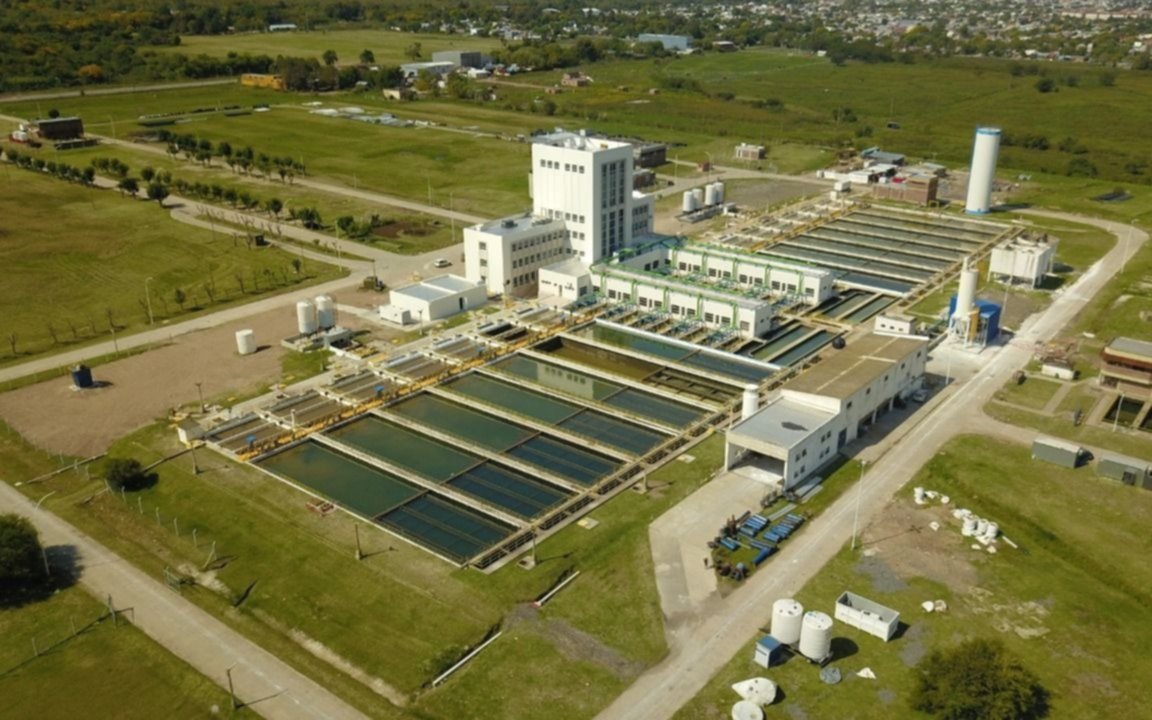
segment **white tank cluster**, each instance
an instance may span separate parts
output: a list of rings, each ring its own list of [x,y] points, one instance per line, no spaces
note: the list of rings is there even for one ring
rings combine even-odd
[[[316,333],[319,327],[316,306],[311,300],[305,299],[297,302],[296,306],[296,310],[298,329],[299,335],[310,335]]]
[[[799,641],[799,649],[802,655],[811,660],[820,661],[828,657],[831,652],[831,646],[833,622],[831,617],[823,612],[815,611],[809,611],[804,614]]]
[[[314,301],[316,309],[317,321],[319,329],[324,330],[329,330],[336,326],[336,307],[335,302],[331,296],[325,295],[321,295],[316,297]]]
[[[238,354],[243,355],[254,354],[257,350],[257,345],[254,331],[250,329],[243,329],[235,333],[235,336]]]
[[[783,598],[774,601],[770,629],[770,634],[777,640],[786,645],[794,645],[800,641],[804,614],[803,606],[796,600],[789,598]]]
[[[998,524],[994,521],[975,515],[972,511],[965,508],[961,508],[953,511],[953,516],[962,522],[961,532],[964,537],[970,537],[984,545],[992,544],[999,536],[1000,532]]]
[[[991,197],[1001,136],[1001,129],[992,127],[979,127],[976,131],[965,209],[968,214],[987,214],[991,206]]]
[[[925,505],[934,500],[939,500],[940,503],[946,505],[950,503],[950,499],[948,495],[943,495],[938,492],[926,489],[920,486],[913,488],[914,500],[917,505]]]

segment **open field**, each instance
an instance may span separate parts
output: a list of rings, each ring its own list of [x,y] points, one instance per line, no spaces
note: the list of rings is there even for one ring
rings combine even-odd
[[[1061,382],[1044,379],[1037,377],[1029,377],[1025,382],[1018,384],[1014,381],[1010,381],[1001,391],[996,394],[996,399],[1004,402],[1037,410],[1042,410],[1055,395],[1062,385]]]
[[[678,719],[724,717],[737,697],[728,685],[761,674],[778,683],[784,695],[770,711],[774,716],[879,718],[922,717],[907,707],[913,681],[912,666],[929,651],[972,637],[994,637],[1003,641],[1052,693],[1053,717],[1101,717],[1132,712],[1130,698],[1142,696],[1137,668],[1146,666],[1141,650],[1152,637],[1152,630],[1142,619],[1152,572],[1142,560],[1152,547],[1142,520],[1152,507],[1152,494],[1092,476],[1089,470],[1068,471],[1030,461],[1028,449],[983,437],[963,437],[954,441],[916,477],[915,483],[950,495],[954,507],[965,507],[999,522],[1003,532],[1023,548],[1018,552],[1001,542],[999,554],[975,553],[944,506],[917,507],[910,501],[910,487],[862,534],[862,552],[845,549],[796,595],[806,608],[832,613],[835,598],[846,588],[899,611],[907,627],[889,644],[837,621],[833,635],[834,667],[840,668],[845,680],[834,687],[820,682],[816,668],[796,658],[766,671],[752,663],[753,642],[735,656],[698,697],[677,714]],[[918,608],[921,601],[945,599],[948,612],[927,615]],[[874,670],[877,680],[863,680],[854,674],[865,666]],[[932,519],[942,523],[938,534],[927,527]],[[765,626],[771,607],[764,606]]]
[[[206,309],[220,309],[265,293],[334,279],[342,274],[334,266],[308,260],[297,274],[287,253],[274,248],[251,250],[233,241],[176,222],[152,202],[126,200],[112,191],[95,190],[7,167],[0,176],[0,216],[10,219],[0,236],[0,259],[5,269],[4,293],[0,301],[0,331],[6,339],[3,361],[22,360],[61,347],[110,338],[111,324],[118,334],[137,331],[148,325],[148,301],[156,321],[160,323]],[[185,294],[181,302],[175,293],[178,288]]]
[[[138,177],[141,168],[150,167],[159,172],[169,172],[174,179],[249,193],[259,206],[248,211],[264,220],[259,225],[273,227],[286,220],[292,210],[315,207],[329,233],[336,234],[335,219],[348,215],[363,223],[374,215],[380,218],[380,229],[363,241],[380,250],[405,254],[417,254],[452,245],[460,241],[460,229],[453,240],[450,222],[441,218],[378,204],[357,198],[281,181],[273,172],[273,179],[266,179],[255,173],[249,176],[234,172],[217,158],[208,167],[182,159],[174,159],[165,153],[160,145],[102,145],[71,150],[61,156],[47,147],[36,150],[1,142],[0,149],[11,147],[22,153],[48,160],[60,159],[78,167],[88,166],[95,158],[118,159],[130,167],[130,176]],[[281,200],[284,206],[278,218],[264,210],[264,203],[273,198]],[[224,200],[203,202],[229,207]],[[191,203],[199,205],[202,201],[189,197]],[[172,193],[179,195],[179,189],[172,187]]]
[[[254,55],[265,54],[274,58],[279,55],[320,58],[325,51],[331,49],[337,53],[340,65],[359,63],[360,53],[367,48],[374,53],[376,63],[380,65],[397,65],[414,61],[405,51],[410,46],[419,42],[423,54],[416,61],[431,61],[433,52],[444,50],[474,50],[488,52],[501,46],[497,39],[456,35],[410,33],[371,29],[351,29],[330,31],[262,33],[253,33],[207,36],[183,35],[179,46],[160,49],[190,55],[205,54],[222,58],[231,52]]]
[[[587,717],[587,708],[603,706],[633,676],[666,652],[647,539],[647,523],[704,481],[720,460],[723,448],[717,436],[694,448],[694,464],[674,463],[651,475],[652,491],[644,497],[627,492],[591,514],[601,523],[594,531],[572,526],[540,544],[540,565],[530,574],[513,565],[490,575],[458,570],[388,535],[369,530],[360,534],[368,557],[362,564],[353,560],[352,521],[308,512],[304,495],[254,469],[201,453],[202,475],[192,476],[188,456],[160,466],[159,484],[139,494],[144,512],[106,496],[80,508],[75,503],[99,487],[69,473],[29,489],[39,494],[58,489],[46,505],[133,562],[158,575],[165,565],[189,570],[202,564],[208,542],[217,541],[219,554],[229,559],[184,595],[219,614],[243,632],[337,690],[375,717],[401,716],[377,694],[310,655],[303,646],[344,659],[367,683],[372,677],[388,698],[401,699],[413,694],[449,659],[482,637],[490,626],[503,622],[514,631],[446,685],[414,699],[421,717],[517,717],[533,705],[530,697],[517,694],[521,667],[514,637],[526,637],[542,667],[564,667],[575,651],[586,665],[581,673],[555,673],[555,696],[570,698],[554,708],[558,717]],[[125,438],[113,451],[150,462],[175,449],[174,432],[158,425]],[[3,455],[22,455],[7,474],[10,481],[34,475],[49,460],[12,435],[0,437]],[[515,607],[540,595],[569,567],[583,574],[534,619]],[[179,517],[180,539],[153,520],[156,507],[164,518]],[[615,677],[589,694],[585,679]],[[223,610],[250,588],[239,613]],[[485,705],[470,694],[478,683],[486,687]],[[198,529],[199,550],[187,534]]]
[[[250,709],[231,713],[228,692],[216,686],[123,619],[116,627],[109,618],[89,625],[106,613],[106,608],[77,586],[65,589],[45,600],[15,609],[0,610],[0,689],[6,716],[50,718],[99,717],[148,720],[158,717],[203,718],[217,715],[238,718],[257,717]],[[32,655],[33,640],[43,654],[39,658]],[[71,638],[73,624],[81,633]]]

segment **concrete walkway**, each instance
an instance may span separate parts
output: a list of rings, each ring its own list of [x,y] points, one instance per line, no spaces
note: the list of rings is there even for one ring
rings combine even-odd
[[[603,720],[651,720],[668,718],[694,697],[732,656],[746,646],[769,620],[772,601],[793,595],[850,541],[856,509],[865,526],[944,444],[959,433],[984,422],[983,405],[1031,356],[1035,343],[1055,337],[1120,269],[1129,249],[1120,243],[1056,298],[1046,310],[1029,318],[1020,329],[1015,342],[990,350],[974,374],[964,373],[932,406],[924,408],[901,440],[875,460],[857,490],[840,497],[761,571],[725,599],[714,597],[699,605],[694,615],[684,618],[680,583],[659,584],[662,607],[680,617],[684,629],[669,635],[669,654],[661,663],[646,672],[598,716]],[[1116,234],[1129,231],[1129,227],[1115,222],[1033,211],[1038,214],[1092,224]],[[653,533],[653,556],[657,566],[680,549],[654,545],[662,536]],[[674,510],[684,514],[704,497],[699,490]],[[1147,240],[1147,234],[1136,228],[1133,236],[1136,247]],[[703,518],[711,525],[724,518]]]
[[[81,585],[103,603],[110,594],[116,609],[132,608],[131,618],[136,626],[175,655],[225,689],[229,686],[225,671],[230,668],[237,697],[241,703],[252,703],[251,710],[270,720],[298,720],[305,718],[340,720],[359,720],[365,716],[317,683],[303,675],[207,613],[49,512],[35,509],[32,502],[6,483],[0,481],[0,512],[19,514],[29,518],[36,526],[46,547],[69,546],[75,549]]]

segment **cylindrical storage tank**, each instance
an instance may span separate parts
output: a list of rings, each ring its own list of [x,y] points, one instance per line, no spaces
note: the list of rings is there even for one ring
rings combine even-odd
[[[831,617],[820,611],[810,611],[804,614],[799,643],[799,649],[802,655],[812,660],[822,660],[830,654],[833,622]]]
[[[330,296],[324,295],[315,297],[315,303],[317,318],[317,322],[320,329],[325,330],[335,327],[336,323],[336,306],[334,300]]]
[[[682,212],[686,214],[693,212],[697,209],[697,207],[695,196],[691,190],[688,190],[683,192],[682,203]]]
[[[971,214],[984,214],[989,212],[1001,134],[1000,128],[980,127],[976,131],[965,210]]]
[[[744,389],[742,403],[742,419],[746,420],[756,413],[759,408],[758,386],[754,384],[747,384]]]
[[[745,700],[740,700],[733,705],[731,711],[731,716],[732,720],[764,720],[764,713],[762,708],[754,702]]]
[[[977,522],[976,518],[972,516],[968,516],[963,520],[962,535],[968,537],[972,536],[975,534],[977,527]]]
[[[248,355],[256,352],[257,346],[254,331],[250,329],[246,329],[235,332],[237,348],[237,352],[241,355]]]
[[[770,634],[780,642],[787,645],[794,645],[800,641],[804,612],[803,607],[797,600],[784,598],[776,600],[773,606],[772,617],[770,627]]]
[[[982,536],[986,533],[988,525],[988,521],[982,518],[977,518],[976,525],[973,535],[978,536]]]
[[[94,386],[93,376],[90,368],[83,364],[77,364],[71,368],[71,376],[74,387],[81,389],[86,389]]]
[[[316,332],[318,328],[318,324],[316,308],[313,302],[309,300],[302,300],[297,302],[296,306],[298,327],[298,332],[302,335],[309,335]]]
[[[984,534],[984,538],[989,541],[994,540],[999,536],[999,528],[997,523],[989,521]]]
[[[969,269],[966,262],[964,267],[960,272],[958,293],[953,317],[959,319],[966,319],[974,306],[978,280],[978,271],[974,269]]]
[[[692,191],[695,202],[698,208],[704,206],[705,194],[703,188],[693,188]]]
[[[724,183],[717,181],[715,185],[717,197],[717,202],[720,203],[724,202],[725,192],[725,187]]]
[[[719,203],[717,190],[714,183],[705,186],[705,206],[715,206]]]
[[[926,502],[925,497],[925,491],[923,487],[914,487],[914,499],[917,504],[923,504]]]

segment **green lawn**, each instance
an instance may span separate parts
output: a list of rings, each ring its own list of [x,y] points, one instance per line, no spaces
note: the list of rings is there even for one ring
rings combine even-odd
[[[587,717],[581,707],[603,705],[637,672],[667,652],[647,539],[647,523],[701,484],[722,459],[722,443],[716,435],[693,449],[694,464],[672,463],[651,475],[652,492],[644,496],[625,493],[591,513],[601,524],[591,531],[573,525],[540,544],[538,568],[530,573],[512,565],[489,575],[455,568],[386,534],[363,527],[360,535],[369,558],[358,564],[353,558],[353,521],[339,515],[320,517],[305,508],[306,496],[254,470],[203,452],[198,455],[207,472],[193,477],[189,457],[159,466],[159,484],[139,494],[144,511],[106,495],[82,507],[74,504],[100,486],[67,474],[30,489],[39,495],[57,489],[46,505],[157,577],[164,566],[198,566],[205,560],[209,542],[216,541],[219,554],[231,560],[213,576],[222,586],[218,593],[201,587],[185,590],[185,596],[222,616],[225,620],[380,718],[401,715],[358,682],[304,653],[286,634],[288,628],[321,644],[369,676],[380,678],[404,695],[415,693],[452,654],[481,639],[490,626],[505,621],[515,605],[533,600],[570,567],[583,573],[541,613],[550,625],[520,625],[445,686],[415,700],[421,718],[458,717],[462,707],[472,708],[472,718],[509,716],[523,699],[514,699],[522,671],[512,640],[516,633],[533,638],[542,666],[564,667],[570,647],[544,630],[558,624],[565,632],[590,637],[591,663],[582,673],[556,673],[555,692],[572,696],[571,708],[557,717]],[[112,452],[129,453],[147,463],[174,449],[174,434],[167,428],[153,427],[122,440]],[[10,436],[0,436],[3,455],[14,460],[5,476],[13,480],[38,474],[52,461]],[[586,679],[615,676],[617,685],[599,687],[595,695],[584,697]],[[471,693],[477,683],[486,686],[495,706],[478,705]],[[225,610],[251,586],[239,613]],[[178,514],[182,537],[175,537],[169,521]],[[491,687],[490,677],[506,678],[504,687]],[[601,654],[618,660],[625,670],[603,661]],[[197,529],[199,548],[193,546],[190,531]],[[157,506],[165,525],[154,522]]]
[[[124,619],[115,627],[111,619],[97,620],[106,613],[106,608],[78,587],[70,587],[45,600],[16,609],[0,610],[0,689],[6,717],[51,718],[113,718],[149,720],[156,718],[256,717],[251,710],[231,712],[228,693],[172,655]],[[33,657],[33,640],[43,654]],[[72,637],[73,622],[80,634]]]
[[[1094,477],[1089,469],[1070,471],[1032,462],[1028,449],[979,436],[955,439],[911,483],[950,494],[953,502],[999,522],[1004,533],[1023,548],[1017,552],[1002,542],[997,556],[973,552],[958,531],[959,523],[943,510],[914,510],[906,487],[888,513],[912,513],[917,540],[901,540],[890,526],[867,528],[863,548],[876,553],[868,559],[846,548],[795,596],[807,607],[832,614],[834,599],[846,588],[898,610],[908,627],[889,644],[837,622],[832,646],[841,653],[831,664],[845,675],[841,685],[821,684],[815,667],[796,659],[766,671],[752,663],[753,638],[676,717],[684,720],[724,717],[737,697],[729,685],[762,674],[779,684],[784,696],[769,711],[773,717],[858,718],[926,717],[908,709],[913,663],[927,652],[972,636],[1000,638],[1052,692],[1053,718],[1125,716],[1131,712],[1130,698],[1142,696],[1143,647],[1152,639],[1152,627],[1143,621],[1152,569],[1143,561],[1152,546],[1143,520],[1152,508],[1152,493]],[[926,615],[918,608],[921,601],[943,599],[949,604],[947,613]],[[867,666],[878,679],[865,681],[854,674]],[[937,535],[926,527],[933,518],[944,525]]]
[[[88,342],[109,340],[112,322],[119,337],[148,326],[148,301],[157,323],[250,300],[258,295],[333,279],[346,272],[316,261],[308,261],[300,274],[295,271],[289,254],[274,248],[248,249],[242,244],[175,221],[154,203],[120,197],[117,192],[91,189],[5,166],[0,172],[0,216],[9,219],[0,234],[0,262],[5,270],[4,293],[0,300],[0,332],[5,339],[0,362],[10,362]],[[183,307],[177,300],[177,288],[184,293]],[[16,345],[15,356],[10,345],[14,333]]]
[[[274,58],[279,55],[320,58],[326,50],[336,51],[341,65],[358,63],[361,51],[368,49],[374,53],[376,63],[383,65],[397,65],[413,61],[405,50],[415,43],[420,43],[422,54],[418,61],[430,61],[434,52],[443,50],[488,51],[501,47],[498,39],[440,34],[421,34],[371,29],[344,30],[303,32],[253,33],[205,36],[183,35],[179,46],[162,49],[189,55],[204,54],[221,57],[231,53],[265,54]]]
[[[1037,410],[1042,410],[1055,395],[1062,385],[1060,382],[1033,377],[1028,377],[1024,382],[1019,384],[1011,378],[1000,391],[996,393],[996,400]]]

